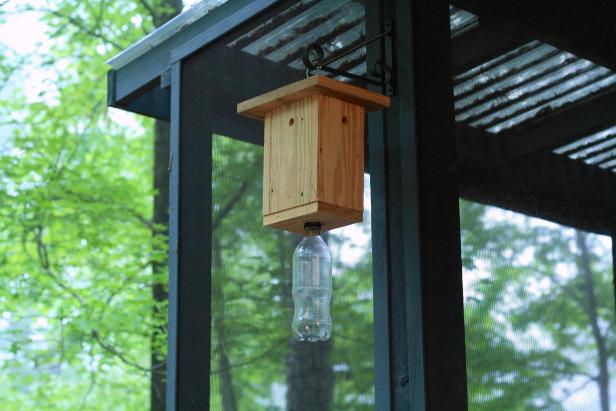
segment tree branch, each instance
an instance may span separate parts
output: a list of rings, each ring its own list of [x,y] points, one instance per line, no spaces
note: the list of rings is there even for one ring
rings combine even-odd
[[[153,21],[154,25],[158,27],[159,25],[159,17],[152,6],[146,1],[148,0],[139,0],[139,2],[146,10],[151,16]]]
[[[113,355],[127,365],[131,366],[145,372],[150,372],[153,370],[150,368],[141,366],[141,365],[134,361],[128,358],[112,346],[106,343],[101,339],[99,334],[97,330],[92,330],[91,333],[92,338],[98,343],[101,348]]]
[[[212,370],[210,374],[217,374],[231,369],[236,368],[242,367],[256,362],[266,357],[275,350],[282,344],[287,341],[287,337],[284,337],[268,349],[262,353],[243,362],[240,362],[236,364],[233,364],[228,367],[221,369]]]
[[[235,205],[241,198],[247,190],[250,184],[248,180],[244,180],[238,190],[235,194],[220,211],[216,216],[212,224],[212,232],[216,231],[216,230],[225,217],[231,212]]]
[[[83,396],[81,400],[81,404],[79,408],[80,409],[87,409],[85,408],[87,401],[88,397],[90,396],[96,384],[96,374],[94,370],[93,369],[90,373],[90,383]]]
[[[93,204],[100,204],[113,205],[113,203],[105,200],[105,199],[83,193],[79,193],[69,189],[68,188],[65,192],[77,198],[82,202]],[[147,228],[157,234],[165,234],[165,232],[157,229],[155,223],[151,220],[138,213],[136,210],[122,208],[123,211],[125,211],[136,219]]]
[[[59,18],[66,20],[84,33],[92,37],[100,40],[106,43],[111,45],[115,48],[120,51],[124,49],[124,47],[118,43],[108,38],[104,35],[98,30],[93,30],[89,27],[82,21],[74,17],[65,15],[57,10],[42,8],[38,9],[33,7],[28,7],[24,10],[30,11],[50,14]]]
[[[81,306],[85,305],[84,301],[80,295],[74,290],[62,282],[56,274],[52,270],[49,261],[48,252],[47,247],[42,238],[43,227],[40,225],[35,228],[35,238],[37,247],[37,251],[39,262],[41,266],[45,272],[54,282],[58,286],[62,289],[67,292],[79,302]]]

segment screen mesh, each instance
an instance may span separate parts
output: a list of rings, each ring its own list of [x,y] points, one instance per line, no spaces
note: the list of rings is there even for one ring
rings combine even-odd
[[[615,359],[616,340],[614,336],[615,317],[611,238],[605,236],[588,233],[507,210],[462,200],[460,205],[469,406],[469,410],[596,410],[607,411],[616,398]]]
[[[334,295],[332,303],[333,336],[329,341],[321,343],[299,343],[292,339],[290,326],[292,314],[291,281],[291,264],[293,251],[301,237],[262,226],[262,147],[215,135],[213,139],[212,224],[213,231],[212,256],[212,338],[210,391],[212,410],[366,410],[374,408],[374,362],[372,325],[373,321],[370,214],[367,209],[363,223],[327,232],[324,236],[331,249],[334,262]],[[365,179],[365,205],[370,205],[369,179]]]

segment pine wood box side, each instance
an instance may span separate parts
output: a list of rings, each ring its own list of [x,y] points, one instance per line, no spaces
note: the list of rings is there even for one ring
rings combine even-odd
[[[328,96],[322,95],[319,102],[319,147],[317,168],[318,172],[318,179],[317,184],[319,201],[334,205],[342,209],[356,210],[363,212],[363,200],[364,184],[363,180],[364,160],[364,107]]]
[[[318,104],[318,96],[313,96],[274,109],[266,114],[264,143],[263,214],[268,215],[317,201],[317,150],[318,132],[317,128]]]

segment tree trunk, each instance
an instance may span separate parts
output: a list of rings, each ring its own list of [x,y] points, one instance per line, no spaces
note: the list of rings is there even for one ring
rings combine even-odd
[[[161,121],[156,121],[155,126],[154,157],[154,164],[153,169],[155,194],[154,199],[153,224],[164,227],[168,226],[169,179],[168,173],[169,155],[169,124]],[[152,368],[150,390],[151,411],[165,411],[166,388],[165,382],[166,372],[166,359],[164,355],[154,342],[166,334],[165,326],[152,329],[151,344],[152,348],[151,355],[151,364]],[[165,322],[166,314],[164,310],[160,310],[161,303],[167,300],[167,293],[164,285],[155,280],[152,287],[152,294],[154,302],[153,309],[153,317],[157,320]],[[153,275],[157,278],[166,272],[166,260],[152,265]],[[153,235],[160,235],[156,232],[155,227]]]
[[[287,373],[287,411],[312,411],[316,410],[325,411],[330,410],[333,392],[333,372],[329,362],[329,356],[332,346],[332,340],[321,342],[298,342],[291,337],[289,342],[290,350],[286,357]]]
[[[216,336],[217,362],[217,366],[218,384],[224,411],[237,411],[237,402],[230,369],[230,362],[227,353],[226,346],[225,312],[224,301],[223,284],[224,276],[224,262],[222,258],[220,240],[214,236],[213,243],[213,253],[216,273],[215,271],[212,282],[213,312],[212,314],[214,327],[214,332]]]
[[[584,308],[589,318],[593,337],[597,348],[597,365],[599,372],[596,381],[599,389],[601,409],[603,411],[610,411],[609,400],[609,384],[608,361],[608,356],[605,338],[600,329],[597,308],[597,301],[595,291],[595,283],[592,274],[589,251],[586,241],[586,235],[580,231],[576,231],[576,235],[577,245],[580,252],[579,268],[583,276],[586,301]]]
[[[298,342],[291,335],[291,322],[292,318],[288,318],[289,345],[290,349],[286,357],[287,377],[287,411],[326,411],[330,410],[333,395],[334,375],[329,359],[333,344],[333,338],[323,342]],[[292,288],[292,271],[291,264],[285,267],[287,272],[286,291],[286,303],[293,309]],[[296,236],[291,241],[294,245],[288,248],[292,251],[302,237]],[[292,252],[285,258],[290,258]]]

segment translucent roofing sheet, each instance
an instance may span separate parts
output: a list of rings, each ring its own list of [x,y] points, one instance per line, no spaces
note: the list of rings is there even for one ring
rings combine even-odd
[[[286,64],[296,69],[303,69],[302,54],[305,47],[312,43],[318,43],[328,55],[340,49],[351,47],[364,41],[366,37],[364,7],[359,1],[345,0],[303,0],[295,3],[286,11],[272,18],[229,43],[230,47],[240,48],[244,52],[263,57],[275,62]],[[476,16],[468,12],[450,6],[450,25],[453,35],[460,34],[477,26],[479,21]],[[361,48],[331,66],[358,75],[365,75],[367,71],[365,59],[365,48]],[[346,81],[346,78],[338,78]]]
[[[582,138],[554,150],[554,153],[568,156],[573,160],[579,160],[591,165],[595,165],[605,169],[609,169],[616,172],[616,125],[599,132]]]
[[[454,79],[455,108],[456,120],[491,133],[498,133],[576,102],[594,94],[616,87],[616,74],[603,67],[548,45],[534,41],[461,74]]]
[[[464,10],[452,6],[449,7],[450,15],[450,29],[452,37],[455,37],[477,26],[479,22],[478,18],[473,14]]]
[[[304,68],[301,58],[305,48],[312,43],[316,43],[321,46],[328,55],[338,50],[356,45],[365,40],[365,15],[364,6],[357,1],[345,0],[303,0],[295,3],[284,12],[271,18],[259,26],[251,30],[232,41],[228,45],[254,55],[266,58],[271,61],[288,65],[296,69]],[[337,62],[331,66],[356,74],[365,74],[366,70],[365,59],[365,48],[361,48]]]

